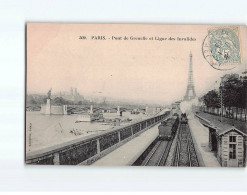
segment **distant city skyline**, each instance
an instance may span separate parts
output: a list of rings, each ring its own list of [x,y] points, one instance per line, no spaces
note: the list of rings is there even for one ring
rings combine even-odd
[[[118,102],[133,103],[143,104],[154,105],[163,105],[170,104],[170,102],[154,102],[151,100],[140,100],[125,98],[116,98],[108,96],[93,94],[85,94],[79,93],[80,95],[84,97],[85,100],[95,101],[96,100],[100,102],[104,102],[103,101],[114,103],[120,101]],[[47,92],[28,91],[27,91],[27,95],[40,95],[47,96]],[[56,97],[60,96],[60,91],[54,91],[51,93],[51,97]],[[61,91],[63,95],[69,95],[70,92],[68,91]],[[66,98],[64,99],[71,100],[67,98]]]

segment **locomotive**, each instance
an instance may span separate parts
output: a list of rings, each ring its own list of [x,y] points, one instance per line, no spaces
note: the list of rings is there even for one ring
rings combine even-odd
[[[179,123],[179,117],[175,116],[172,116],[172,117],[166,120],[161,122],[162,123],[158,126],[159,132],[159,139],[162,140],[171,140],[175,134]]]
[[[182,113],[181,116],[181,124],[187,124],[188,122],[187,116],[186,113]]]

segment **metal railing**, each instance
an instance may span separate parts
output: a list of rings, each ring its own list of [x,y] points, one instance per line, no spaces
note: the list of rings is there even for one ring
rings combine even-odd
[[[69,165],[86,164],[90,164],[128,141],[140,133],[146,130],[155,125],[164,119],[169,116],[170,112],[166,112],[166,113],[156,116],[125,126],[112,130],[95,135],[80,138],[50,147],[40,150],[33,152],[28,153],[26,156],[26,164],[32,164],[55,165]]]

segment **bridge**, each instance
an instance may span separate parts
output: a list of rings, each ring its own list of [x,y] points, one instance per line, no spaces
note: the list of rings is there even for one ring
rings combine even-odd
[[[67,111],[68,113],[72,113],[89,112],[87,111],[91,110],[91,112],[95,112],[102,111],[107,112],[107,111],[111,112],[116,112],[118,111],[118,107],[114,106],[106,106],[90,105],[68,105],[67,107]],[[138,108],[135,107],[133,106],[126,107],[128,106],[123,106],[125,107],[119,107],[119,111],[124,112],[129,111],[131,111]],[[140,108],[137,110],[144,111],[146,110],[144,109],[140,109]]]
[[[116,112],[118,111],[118,107],[114,106],[108,106],[88,105],[68,105],[67,107],[67,111],[69,114],[72,113],[78,113],[89,112],[87,111],[91,109],[91,106],[93,106],[92,112],[104,111],[105,112],[109,111]],[[34,106],[28,105],[30,106],[26,106],[26,111],[39,111],[41,110],[41,106]],[[123,112],[130,111],[137,109],[136,107],[130,106],[128,107],[124,106],[119,108],[119,111]],[[145,109],[143,107],[142,109],[138,108],[139,111],[145,111]]]

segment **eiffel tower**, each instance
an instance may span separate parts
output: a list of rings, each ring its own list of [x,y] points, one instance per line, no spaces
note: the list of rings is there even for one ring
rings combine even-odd
[[[190,59],[189,70],[188,81],[186,93],[184,97],[184,100],[190,100],[195,98],[196,96],[194,84],[193,80],[193,76],[192,61],[192,54],[190,51]]]

